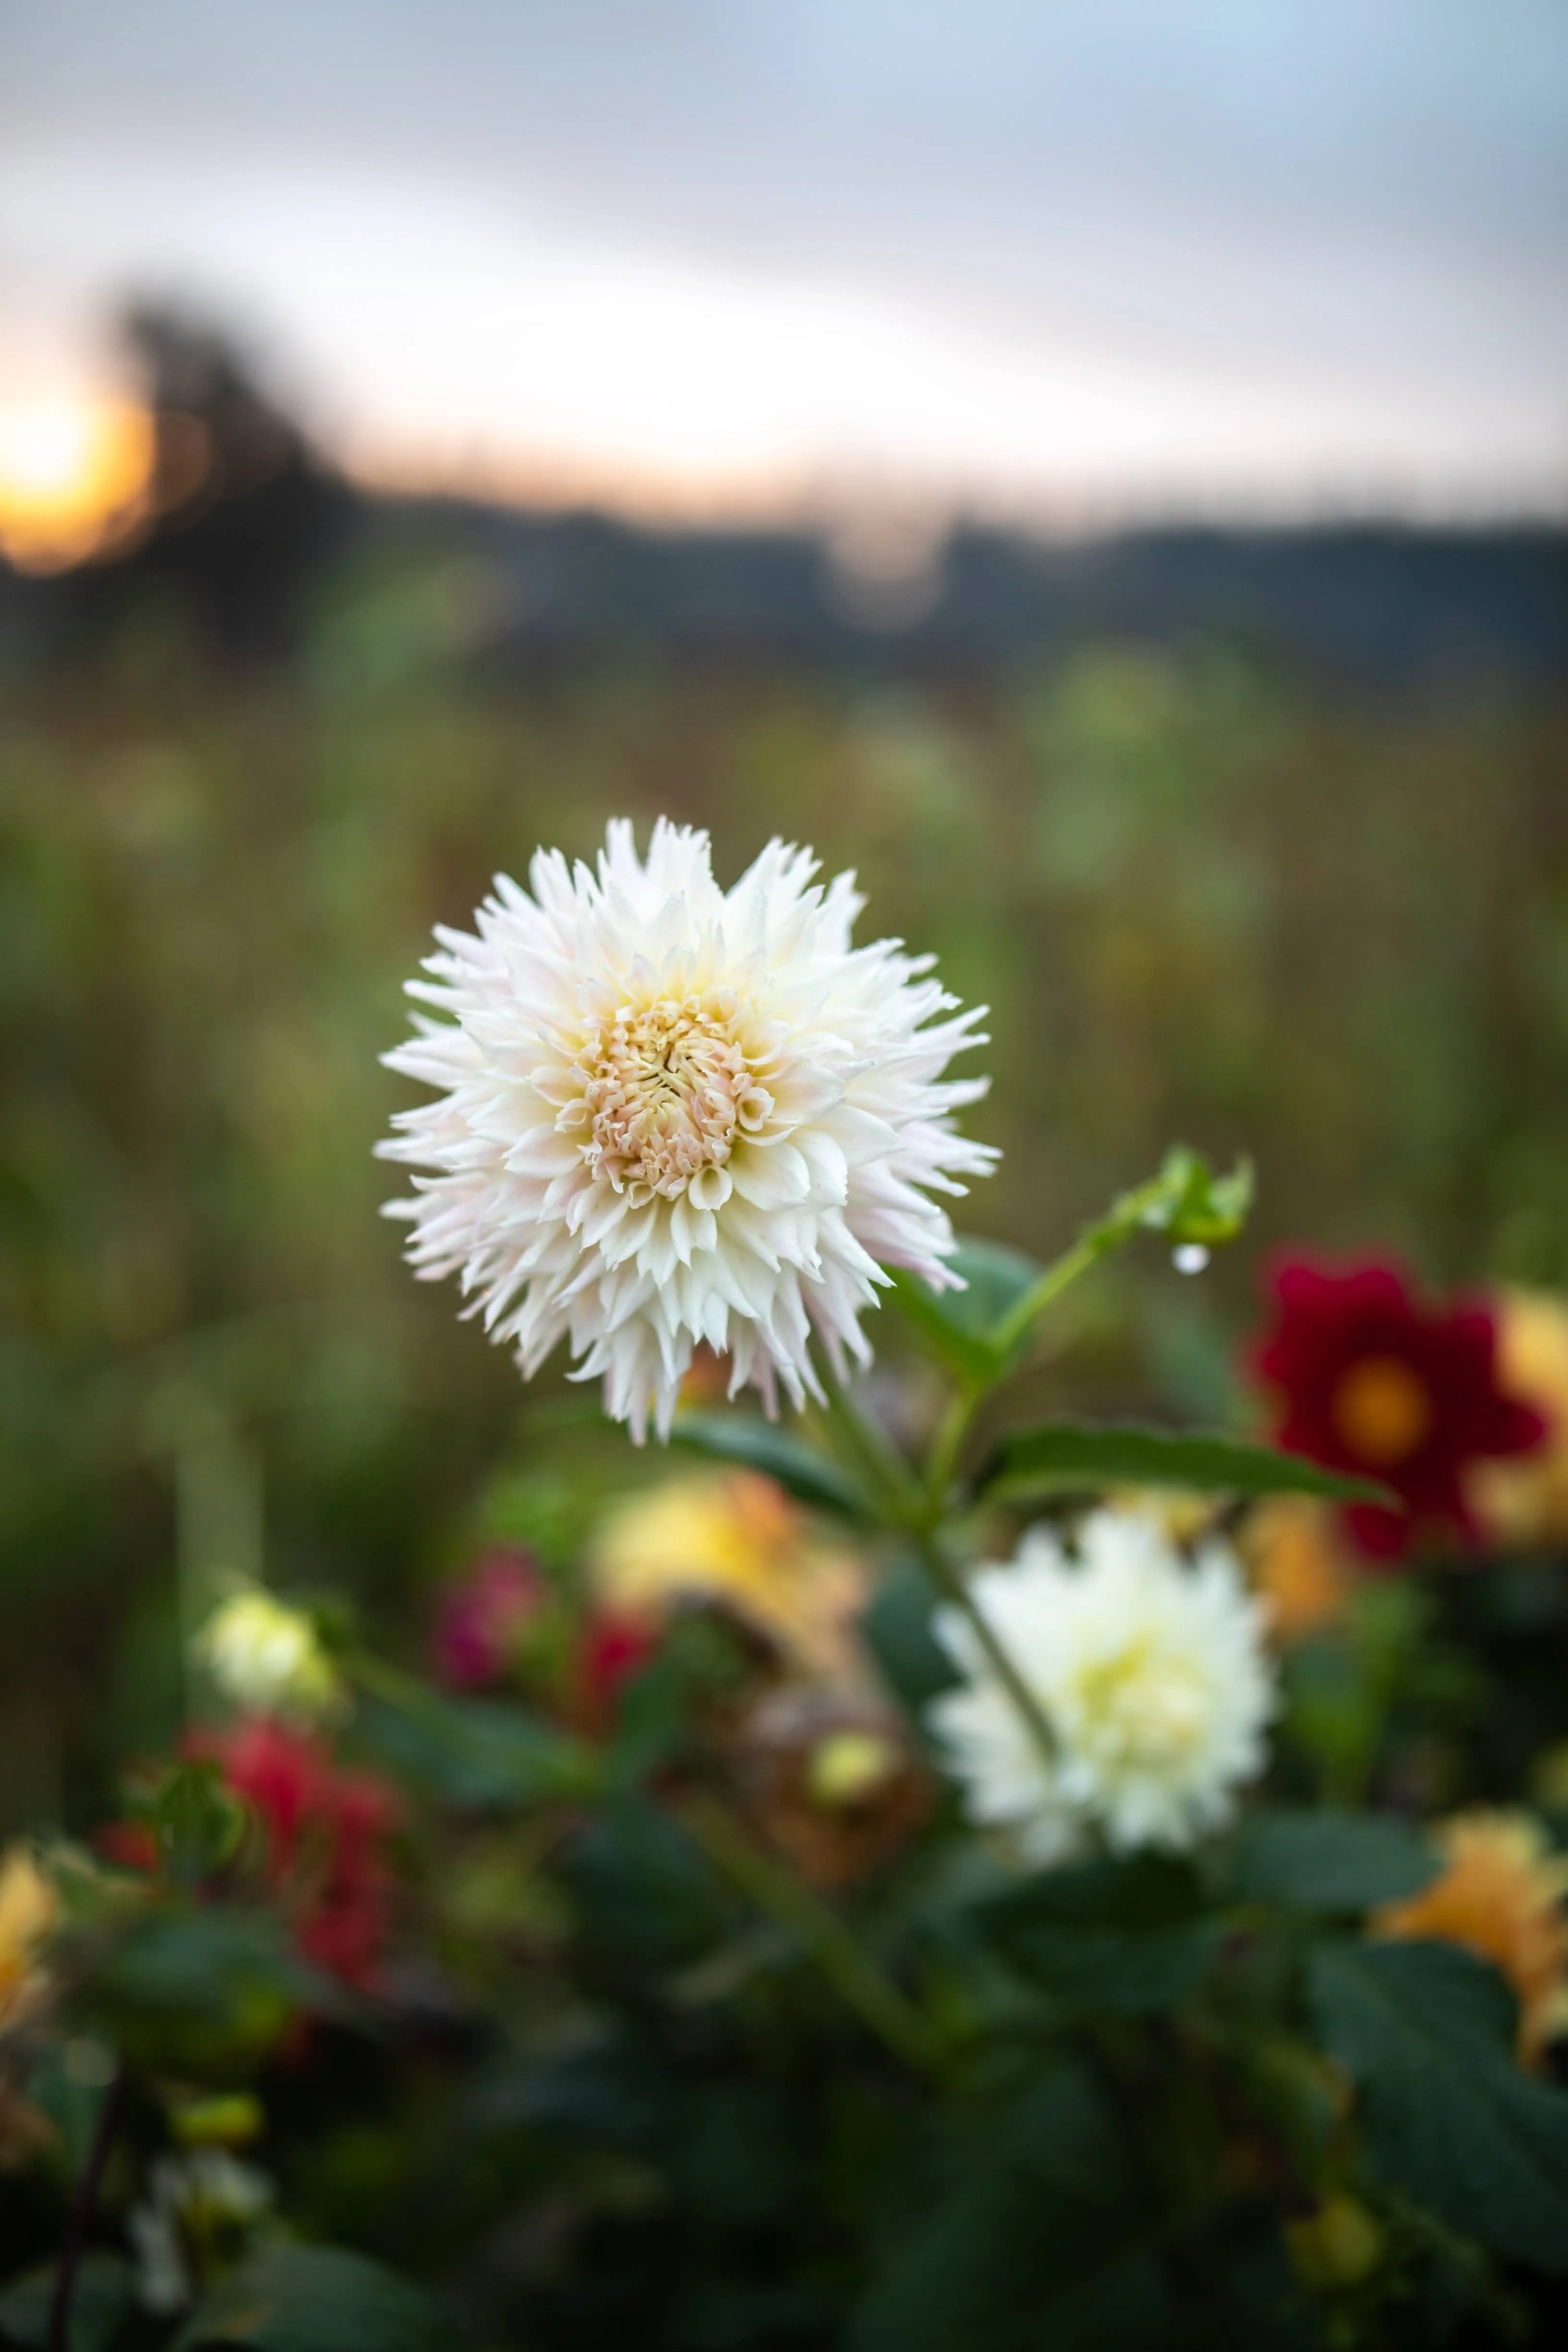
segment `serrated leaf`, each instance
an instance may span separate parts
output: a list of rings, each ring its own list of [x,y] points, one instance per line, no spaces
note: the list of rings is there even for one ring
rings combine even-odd
[[[1419,1940],[1322,1944],[1309,1958],[1309,1999],[1322,2043],[1358,2084],[1366,2140],[1374,2158],[1391,2182],[1458,2230],[1504,2255],[1553,2272],[1568,2271],[1568,2096],[1526,2074],[1514,2057],[1515,2005],[1498,1973],[1458,1948]]]
[[[1437,1874],[1440,1861],[1429,1841],[1416,1828],[1388,1817],[1336,1811],[1270,1809],[1244,1821],[1232,1853],[1236,1890],[1245,1898],[1311,1910],[1358,1912],[1415,1894]]]
[[[1374,1482],[1343,1476],[1280,1449],[1218,1433],[1181,1433],[1134,1423],[1098,1425],[1061,1423],[1013,1433],[998,1443],[977,1481],[977,1492],[994,1500],[1010,1500],[1061,1489],[1088,1491],[1125,1486],[1168,1488],[1249,1496],[1295,1493],[1337,1500],[1390,1502],[1389,1491]]]
[[[519,1706],[498,1701],[452,1698],[411,1683],[407,1704],[373,1695],[363,1699],[355,1727],[366,1744],[402,1777],[457,1808],[486,1811],[573,1799],[591,1791],[595,1780],[594,1758],[584,1744]]]
[[[965,1381],[976,1387],[988,1386],[1023,1352],[1030,1335],[1027,1330],[1007,1347],[997,1342],[996,1329],[1040,1278],[1042,1270],[1032,1259],[1005,1244],[980,1238],[964,1238],[947,1263],[967,1285],[963,1289],[936,1291],[919,1276],[904,1271],[894,1274],[894,1302],[938,1359]]]
[[[380,2264],[360,2254],[335,2248],[280,2244],[258,2252],[204,2300],[176,2337],[170,2352],[201,2352],[201,2347],[222,2346],[255,2347],[255,2352],[451,2352],[454,2334],[426,2294]]]
[[[1192,1994],[1209,1968],[1226,1932],[1224,1922],[1205,1912],[1197,1883],[1181,1864],[1146,1855],[1131,1861],[1100,1861],[1047,1872],[981,1907],[978,1924],[1016,1969],[1064,2006],[1076,2011],[1144,2014],[1176,2009]]]
[[[68,2352],[108,2352],[131,2308],[134,2280],[131,2266],[122,2256],[96,2250],[84,2256],[77,2273],[71,2306]],[[11,2282],[0,2294],[0,2341],[29,2352],[47,2352],[57,2272],[53,2263]]]
[[[677,1415],[671,1432],[671,1444],[716,1459],[762,1472],[808,1506],[862,1523],[874,1516],[861,1487],[836,1462],[771,1423],[747,1412],[693,1412]]]

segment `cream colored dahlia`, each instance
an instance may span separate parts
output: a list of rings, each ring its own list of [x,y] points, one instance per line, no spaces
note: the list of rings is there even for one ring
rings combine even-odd
[[[1264,1762],[1263,1729],[1276,1705],[1275,1676],[1264,1646],[1262,1614],[1227,1546],[1207,1542],[1189,1564],[1154,1520],[1103,1510],[1082,1526],[1073,1559],[1047,1529],[1030,1530],[1011,1564],[985,1566],[973,1580],[972,1597],[1037,1700],[1053,1738],[1054,1756],[1049,1767],[963,1614],[954,1609],[937,1616],[937,1633],[966,1679],[932,1707],[932,1722],[977,1821],[1007,1832],[1026,1859],[1047,1865],[1103,1843],[1113,1852],[1185,1848],[1228,1817],[1239,1789]]]
[[[894,940],[852,948],[850,929],[862,903],[847,874],[822,888],[810,853],[773,841],[728,892],[713,880],[707,835],[660,820],[642,860],[629,822],[612,822],[596,871],[541,850],[530,865],[531,895],[499,877],[470,934],[447,930],[410,992],[448,1018],[414,1016],[418,1035],[385,1057],[390,1066],[438,1089],[438,1099],[401,1116],[382,1154],[433,1172],[414,1177],[414,1198],[388,1206],[413,1224],[409,1258],[425,1279],[457,1274],[495,1339],[510,1342],[528,1376],[566,1339],[580,1379],[602,1378],[606,1409],[642,1439],[650,1418],[666,1434],[681,1381],[699,1341],[730,1360],[730,1394],[753,1384],[768,1407],[821,1393],[808,1349],[815,1334],[835,1365],[871,1355],[859,1323],[891,1265],[915,1269],[936,1286],[950,1286],[951,1225],[928,1192],[958,1193],[996,1155],[955,1133],[951,1113],[985,1092],[985,1082],[945,1079],[951,1055],[983,1040],[933,977]]]

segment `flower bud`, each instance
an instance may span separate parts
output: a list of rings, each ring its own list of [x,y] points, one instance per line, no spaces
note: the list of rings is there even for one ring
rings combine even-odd
[[[1325,2199],[1312,2214],[1286,2225],[1285,2235],[1288,2254],[1295,2273],[1304,2284],[1318,2290],[1353,2289],[1364,2284],[1382,2263],[1385,2249],[1385,2234],[1380,2223],[1364,2205],[1346,2193],[1337,2192]]]
[[[257,1589],[246,1589],[220,1605],[196,1639],[195,1654],[223,1697],[244,1714],[285,1717],[306,1723],[323,1719],[339,1709],[342,1695],[339,1679],[311,1617]]]

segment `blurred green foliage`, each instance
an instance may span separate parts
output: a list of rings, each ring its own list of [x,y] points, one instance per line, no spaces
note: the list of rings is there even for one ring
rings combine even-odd
[[[386,601],[373,578],[324,596],[307,653],[292,669],[223,674],[152,604],[88,661],[0,688],[0,1615],[7,1819],[80,1821],[100,1812],[110,1757],[165,1742],[182,1707],[179,1638],[218,1568],[357,1589],[386,1632],[470,1535],[466,1500],[525,1428],[549,1432],[553,1455],[582,1444],[553,1384],[525,1395],[505,1358],[456,1321],[454,1296],[410,1283],[377,1205],[393,1186],[370,1150],[408,1091],[376,1062],[404,1024],[400,992],[438,921],[463,924],[497,866],[519,873],[540,841],[589,856],[613,812],[707,824],[727,879],[775,832],[813,842],[827,867],[857,866],[871,901],[863,927],[935,951],[954,991],[991,1003],[993,1097],[973,1122],[1006,1156],[967,1222],[1045,1258],[1181,1135],[1224,1164],[1244,1150],[1257,1160],[1260,1202],[1248,1245],[1200,1283],[1147,1271],[1115,1329],[1086,1329],[1072,1374],[1078,1403],[1219,1412],[1259,1249],[1283,1237],[1404,1246],[1434,1276],[1568,1276],[1559,1175],[1568,1146],[1568,731],[1563,710],[1474,690],[1450,707],[1416,706],[1269,674],[1217,647],[1180,656],[1113,646],[1046,673],[920,686],[622,660],[498,681],[476,675],[437,599]]]

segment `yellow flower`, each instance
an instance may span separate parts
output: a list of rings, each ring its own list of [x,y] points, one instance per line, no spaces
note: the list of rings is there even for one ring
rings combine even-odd
[[[1520,2010],[1519,2040],[1521,2059],[1537,2064],[1546,2043],[1568,2028],[1568,1925],[1560,1906],[1568,1887],[1568,1858],[1553,1854],[1539,1824],[1523,1812],[1474,1810],[1454,1816],[1436,1832],[1448,1866],[1417,1895],[1385,1907],[1369,1921],[1370,1933],[1386,1937],[1429,1937],[1456,1944],[1496,1966],[1515,1991]]]
[[[1476,1463],[1470,1474],[1470,1500],[1482,1524],[1495,1541],[1525,1549],[1568,1540],[1568,1302],[1544,1292],[1505,1290],[1497,1297],[1499,1385],[1509,1394],[1537,1409],[1547,1421],[1547,1434],[1539,1448],[1519,1456]]]
[[[1247,1519],[1239,1542],[1254,1590],[1265,1606],[1269,1634],[1277,1644],[1284,1648],[1343,1620],[1354,1583],[1354,1572],[1330,1508],[1308,1497],[1276,1496],[1265,1502]]]
[[[0,1859],[0,2034],[24,2021],[45,1988],[39,1961],[41,1948],[57,1920],[58,1901],[53,1885],[39,1868],[29,1847],[14,1843]]]
[[[661,1622],[685,1600],[722,1605],[779,1648],[786,1657],[811,1672],[840,1675],[852,1671],[857,1659],[853,1627],[866,1596],[865,1570],[857,1556],[826,1543],[787,1494],[771,1480],[752,1471],[676,1479],[629,1497],[608,1515],[591,1556],[590,1571],[596,1597],[608,1612],[653,1625]]]

